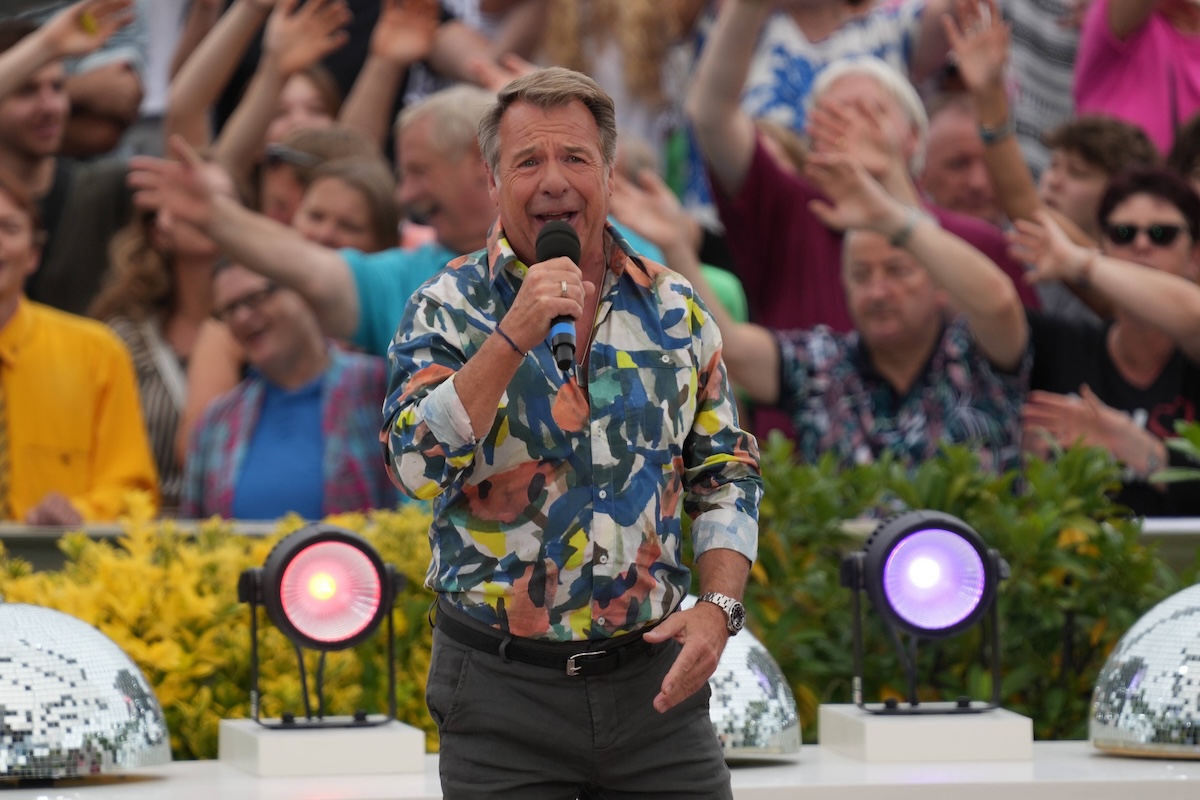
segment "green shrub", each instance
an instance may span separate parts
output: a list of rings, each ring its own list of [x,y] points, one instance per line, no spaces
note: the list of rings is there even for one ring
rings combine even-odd
[[[1179,588],[1179,578],[1139,539],[1140,529],[1106,494],[1118,481],[1119,469],[1101,450],[1069,449],[1052,462],[1032,459],[1020,479],[1015,473],[997,477],[983,472],[974,453],[952,446],[910,474],[890,460],[840,471],[831,458],[814,465],[796,465],[791,443],[776,433],[763,448],[764,495],[758,559],[746,595],[751,628],[772,653],[793,684],[807,741],[815,741],[818,704],[851,702],[852,642],[851,592],[838,583],[842,555],[862,545],[862,537],[850,533],[843,521],[902,508],[941,510],[965,520],[1010,563],[1012,576],[999,590],[1004,707],[1032,717],[1038,739],[1084,738],[1094,679],[1120,635],[1150,607]],[[922,646],[918,660],[919,696],[924,700],[991,697],[991,673],[980,625],[958,637]],[[904,697],[903,673],[889,641],[864,598],[866,701]]]
[[[794,464],[791,444],[777,435],[764,444],[760,548],[746,596],[751,628],[780,663],[795,690],[807,741],[815,740],[818,704],[850,702],[851,658],[850,592],[839,585],[840,558],[863,541],[849,531],[844,521],[901,507],[943,510],[967,521],[1010,562],[1013,577],[1001,587],[1003,696],[1006,707],[1033,717],[1038,738],[1078,738],[1084,736],[1091,689],[1101,664],[1121,634],[1153,604],[1180,588],[1178,579],[1139,538],[1138,524],[1121,517],[1106,495],[1117,479],[1118,468],[1096,451],[1072,449],[1053,462],[1031,461],[1019,486],[1015,475],[994,477],[984,473],[971,452],[953,448],[910,475],[891,461],[841,471],[829,459],[808,467]],[[301,524],[295,517],[283,520],[273,538],[239,536],[231,524],[212,521],[186,536],[172,522],[152,523],[144,513],[125,523],[126,535],[114,544],[71,534],[59,544],[68,559],[62,570],[33,572],[26,563],[0,555],[0,598],[54,607],[93,624],[123,648],[147,675],[165,709],[176,759],[216,757],[218,720],[248,715],[249,609],[236,601],[237,576],[248,567],[261,566],[273,542]],[[433,596],[422,585],[429,557],[427,511],[412,508],[330,519],[364,534],[408,580],[396,603],[399,717],[427,732],[429,747],[436,750],[436,732],[423,703],[431,637],[426,615]],[[920,652],[921,697],[990,696],[990,675],[977,629]],[[351,653],[333,654],[326,665],[328,714],[385,708],[384,654],[377,639]],[[291,645],[268,624],[259,627],[265,717],[300,709],[300,689]],[[883,632],[869,624],[865,635],[868,700],[901,695],[902,672]]]

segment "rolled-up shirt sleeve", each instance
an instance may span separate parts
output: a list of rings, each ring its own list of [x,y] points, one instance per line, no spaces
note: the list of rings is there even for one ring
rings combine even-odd
[[[390,378],[387,398],[383,409],[384,425],[380,435],[393,481],[406,495],[425,500],[437,497],[473,462],[476,444],[467,414],[452,380],[466,362],[466,353],[472,352],[463,318],[437,297],[437,282],[424,287],[412,298],[388,352]]]
[[[692,519],[693,550],[696,558],[709,549],[729,549],[739,552],[753,563],[757,554],[758,510],[763,488],[758,445],[755,436],[740,428],[736,406],[722,358],[722,343],[719,330],[700,298],[693,294],[691,315],[694,345],[699,358],[696,393],[696,412],[692,429],[685,442],[686,493],[683,508]]]

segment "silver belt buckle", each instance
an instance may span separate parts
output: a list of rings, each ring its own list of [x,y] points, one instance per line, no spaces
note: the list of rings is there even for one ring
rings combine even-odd
[[[576,659],[581,659],[591,657],[596,657],[605,655],[607,651],[593,651],[578,653],[569,657],[566,666],[566,675],[573,677],[579,674],[582,669],[582,665],[576,663]]]

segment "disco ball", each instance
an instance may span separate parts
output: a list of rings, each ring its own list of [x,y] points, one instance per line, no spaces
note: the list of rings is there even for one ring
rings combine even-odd
[[[1178,758],[1200,758],[1200,584],[1176,593],[1151,609],[1123,636],[1101,670],[1093,698],[1093,708],[1089,726],[1089,737],[1096,748],[1121,754]]]
[[[171,761],[168,731],[160,704],[140,670],[116,644],[92,626],[61,612],[36,606],[0,603],[0,716],[4,720],[0,738],[0,779],[52,779],[84,776],[135,767],[158,765]]]
[[[779,666],[767,650],[746,628],[737,635],[730,638],[714,673],[709,680],[711,692],[710,717],[727,762],[776,759],[799,752],[801,745],[801,725],[792,691]],[[689,609],[695,602],[695,598],[687,597],[682,606]]]

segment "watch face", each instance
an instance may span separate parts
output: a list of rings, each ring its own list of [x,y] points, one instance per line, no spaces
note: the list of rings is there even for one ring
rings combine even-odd
[[[729,615],[729,626],[735,632],[740,631],[743,627],[745,622],[746,614],[744,607],[741,603],[735,603],[730,610]]]

